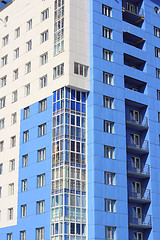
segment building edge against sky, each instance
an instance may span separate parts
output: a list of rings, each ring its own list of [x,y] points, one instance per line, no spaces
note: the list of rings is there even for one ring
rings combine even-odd
[[[0,239],[4,240],[47,239],[83,240],[90,239],[156,240],[160,239],[159,223],[160,219],[159,183],[160,169],[159,161],[160,141],[160,35],[159,10],[160,6],[157,0],[110,0],[86,0],[78,1],[72,0],[46,1],[14,0],[0,8],[1,42],[0,103]]]

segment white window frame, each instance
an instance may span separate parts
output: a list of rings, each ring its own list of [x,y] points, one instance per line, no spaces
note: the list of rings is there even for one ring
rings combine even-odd
[[[103,96],[104,104],[105,109],[106,108],[113,109],[113,105],[114,99],[112,98],[107,96]]]
[[[27,31],[31,30],[32,28],[32,19],[31,19],[27,21]]]
[[[31,51],[32,49],[32,40],[30,40],[26,42],[26,48],[27,52]]]
[[[11,124],[15,124],[17,121],[17,113],[15,112],[16,113],[12,113],[11,116]]]
[[[28,154],[26,154],[22,156],[22,167],[24,167],[28,166]]]
[[[12,240],[12,233],[7,233],[7,240]]]
[[[88,75],[88,73],[89,67],[85,65],[75,62],[74,63],[74,74],[81,75],[79,76],[87,77]]]
[[[29,130],[27,130],[23,132],[23,143],[25,143],[29,141]]]
[[[107,73],[108,72],[103,72],[103,83],[110,85],[113,85],[113,74]]]
[[[24,230],[25,231],[21,231],[20,234],[20,240],[26,240],[26,231]]]
[[[39,111],[42,112],[46,110],[47,108],[47,99],[42,99],[44,100],[39,101]]]
[[[8,61],[8,55],[5,55],[5,56],[1,58],[1,65],[2,67],[6,65],[7,65]]]
[[[3,163],[0,163],[0,176],[3,172]]]
[[[19,71],[18,73],[18,68],[14,70],[13,73],[13,80],[17,80],[18,79]]]
[[[40,56],[40,65],[45,65],[48,61],[48,52],[46,52]]]
[[[107,158],[111,159],[115,159],[115,148],[110,146],[106,146],[105,144],[104,149],[104,157]]]
[[[40,137],[46,135],[46,123],[39,125],[38,128],[38,136]]]
[[[110,62],[113,62],[113,51],[107,50],[108,49],[103,49],[103,59]]]
[[[44,76],[39,79],[40,83],[40,88],[43,88],[47,86],[47,75]]]
[[[2,45],[3,47],[7,45],[9,41],[9,34],[7,35],[6,36],[2,38]]]
[[[37,187],[39,188],[45,186],[45,174],[41,174],[37,176]]]
[[[8,186],[8,195],[14,195],[14,183],[10,183]]]
[[[13,208],[8,208],[8,220],[13,220]]]
[[[4,149],[4,141],[0,141],[0,151],[1,153]]]
[[[160,48],[156,47],[155,48],[155,57],[160,58]]]
[[[31,72],[31,61],[25,64],[25,73],[27,74]]]
[[[5,76],[1,78],[0,81],[0,88],[4,87],[5,85],[6,87],[7,77],[8,76]]]
[[[105,199],[105,211],[108,212],[113,212],[111,213],[115,212],[115,205],[116,201],[111,199]]]
[[[46,158],[46,148],[42,148],[44,149],[39,149],[38,152],[38,162],[44,161]]]
[[[39,42],[43,43],[47,41],[49,37],[49,31],[47,30],[45,31],[42,33],[41,33],[40,37],[41,35],[41,40],[40,38],[41,41]]]
[[[16,146],[16,145],[16,135],[11,137],[11,143],[10,141],[11,147],[12,148]]]
[[[42,201],[37,201],[37,214],[41,214],[45,212],[45,200],[40,200]]]
[[[105,184],[108,185],[113,185],[111,186],[115,185],[115,173],[108,172],[104,172],[104,177],[105,177],[104,181],[105,179]]]
[[[16,90],[12,92],[12,103],[16,102],[18,99],[18,91]]]
[[[41,17],[42,21],[44,21],[49,18],[49,8],[45,9],[45,10],[41,12]]]
[[[103,26],[102,29],[103,33],[103,37],[109,39],[113,40],[112,39],[112,34],[113,30],[109,28]]]
[[[27,211],[27,206],[28,205],[25,204],[21,205],[21,216],[22,218],[26,217]]]
[[[5,96],[1,98],[0,99],[0,109],[4,108],[6,103],[6,97]]]
[[[15,38],[21,37],[20,36],[20,27],[19,27],[15,29]]]
[[[115,240],[115,235],[116,227],[109,226],[105,226],[105,239],[108,240]]]
[[[25,108],[24,109],[24,119],[30,118],[29,117],[29,106]]]
[[[4,129],[5,125],[5,118],[1,118],[3,119],[0,119],[0,130]]]
[[[109,133],[114,134],[114,122],[109,121],[105,120],[104,121],[104,132],[105,132]]]
[[[22,182],[22,192],[26,192],[27,190],[27,179],[23,179]]]
[[[102,5],[102,14],[109,17],[112,17],[112,8],[103,4]]]
[[[20,58],[19,57],[19,48],[16,48],[14,51],[14,59]]]
[[[15,159],[13,159],[9,161],[9,170],[10,172],[15,170]]]
[[[30,82],[28,85],[27,83],[24,87],[24,96],[26,97],[30,95]]]

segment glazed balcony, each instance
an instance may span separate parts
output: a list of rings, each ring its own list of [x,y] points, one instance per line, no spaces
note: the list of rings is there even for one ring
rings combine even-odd
[[[149,178],[150,176],[150,166],[147,164],[142,164],[141,162],[139,166],[136,166],[134,162],[130,161],[128,163],[128,176],[132,177],[136,177],[141,179],[142,178]]]
[[[127,144],[127,151],[131,153],[135,153],[136,155],[136,153],[142,155],[148,154],[149,152],[149,148],[148,144],[149,145],[147,140],[143,141],[141,141],[137,144],[131,141],[128,141]]]
[[[128,116],[126,120],[127,127],[137,129],[135,130],[145,131],[143,130],[148,130],[148,119],[147,117],[139,116],[139,118],[137,120],[131,116]]]
[[[145,203],[150,203],[151,201],[150,195],[150,191],[149,189],[141,188],[132,187],[128,187],[128,197],[130,202]]]
[[[128,1],[124,0],[123,0],[122,9],[123,16],[123,20],[139,27],[141,27],[141,25],[143,22],[145,18],[144,16],[144,12],[143,8],[140,7]]]
[[[151,219],[151,215],[141,214],[133,213],[129,213],[129,224],[130,228],[148,229],[151,229],[152,227]]]

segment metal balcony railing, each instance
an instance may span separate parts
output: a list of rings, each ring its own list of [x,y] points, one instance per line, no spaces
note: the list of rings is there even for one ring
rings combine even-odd
[[[137,120],[131,116],[128,116],[126,119],[127,122],[131,124],[135,124],[135,125],[143,127],[148,128],[148,118],[146,117],[139,116],[139,120],[138,118]]]
[[[138,16],[140,17],[144,17],[144,9],[137,6],[125,0],[123,1],[122,10]]]
[[[151,228],[152,226],[151,219],[151,215],[142,214],[136,213],[129,213],[129,224],[132,225],[139,225],[137,226],[144,228],[142,227],[148,228],[146,227]]]
[[[152,200],[150,198],[150,191],[149,189],[141,188],[132,187],[128,187],[128,194],[129,198],[135,199],[138,200],[148,201]]]
[[[147,151],[148,153],[149,149],[149,146],[147,145],[149,145],[147,140],[143,141],[140,141],[140,142],[136,144],[137,143],[133,142],[130,140],[131,141],[127,142],[127,147],[129,147],[139,150],[143,151]]]
[[[135,166],[137,165],[133,162],[131,161],[129,162],[128,163],[128,171],[135,174],[141,174],[149,176],[150,174],[150,166],[147,164],[142,164],[141,162],[139,166]]]

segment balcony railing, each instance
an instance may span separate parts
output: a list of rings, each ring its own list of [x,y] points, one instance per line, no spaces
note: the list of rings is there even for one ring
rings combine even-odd
[[[135,120],[136,119],[131,116],[128,116],[126,119],[127,123],[135,125],[139,127],[148,128],[148,118],[146,117],[139,116],[139,119]]]
[[[145,228],[152,228],[151,217],[151,215],[142,214],[136,213],[129,213],[129,221],[130,227],[134,227]]]
[[[149,146],[147,145],[149,145],[147,140],[143,141],[141,141],[137,144],[131,141],[127,142],[127,146],[128,148],[132,148],[133,150],[137,150],[143,152],[147,152],[148,154],[149,150]]]
[[[150,200],[150,191],[149,189],[141,188],[132,187],[128,187],[128,194],[129,198],[137,200],[146,202],[150,202],[151,198]]]
[[[133,4],[129,3],[129,2],[124,0],[123,3],[123,5],[122,10],[125,11],[126,11],[132,14],[142,17],[144,17],[144,10],[141,8],[140,8],[137,6]]]
[[[149,176],[150,174],[150,166],[148,164],[144,164],[140,163],[139,166],[135,166],[137,165],[133,162],[132,161],[128,162],[128,172],[129,172],[135,175],[136,174],[140,175],[144,175]]]

